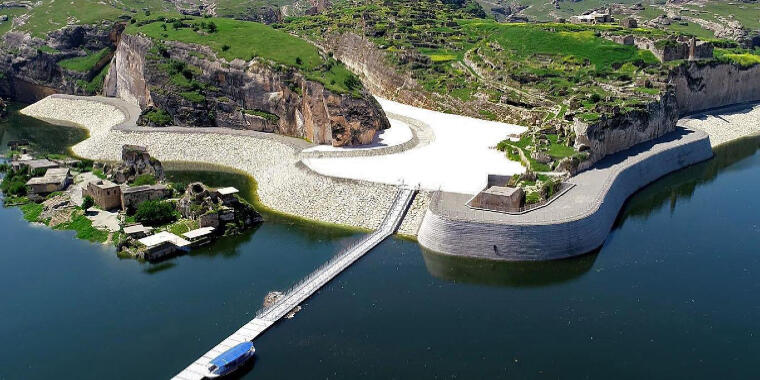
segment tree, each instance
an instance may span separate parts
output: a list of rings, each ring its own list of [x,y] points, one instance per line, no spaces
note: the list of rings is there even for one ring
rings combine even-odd
[[[177,213],[174,204],[168,201],[154,200],[146,201],[138,205],[135,215],[135,220],[146,225],[155,226],[169,224],[177,219]]]
[[[82,209],[86,211],[87,210],[95,205],[94,199],[91,196],[87,195],[85,196],[84,197],[81,206]]]
[[[217,27],[215,23],[212,21],[207,24],[207,28],[209,33],[214,33],[217,31]]]

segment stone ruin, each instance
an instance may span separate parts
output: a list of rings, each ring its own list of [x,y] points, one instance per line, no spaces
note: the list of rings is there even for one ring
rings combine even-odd
[[[203,183],[197,182],[188,185],[184,194],[177,204],[178,211],[185,218],[199,221],[199,227],[213,227],[219,230],[225,231],[219,228],[231,223],[241,227],[249,227],[264,220],[260,214],[250,205],[233,194],[222,194],[217,190],[206,187]]]
[[[116,166],[104,165],[104,173],[110,176],[111,180],[117,184],[121,184],[134,181],[137,176],[148,174],[153,175],[159,182],[165,179],[164,171],[161,162],[150,156],[146,147],[135,145],[123,145],[122,150],[122,162]]]

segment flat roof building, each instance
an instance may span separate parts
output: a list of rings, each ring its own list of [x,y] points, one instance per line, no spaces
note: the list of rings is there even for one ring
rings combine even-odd
[[[30,179],[26,184],[29,188],[31,192],[37,195],[52,193],[52,192],[65,190],[71,183],[73,179],[68,168],[51,168],[46,170],[45,175],[41,177],[35,177]]]
[[[168,198],[171,194],[171,190],[166,186],[161,184],[155,185],[146,185],[124,188],[121,192],[121,206],[123,210],[135,210],[140,203],[150,200],[155,200]]]
[[[88,195],[92,197],[98,207],[103,210],[109,210],[119,208],[121,207],[121,187],[113,182],[106,180],[98,180],[87,184],[87,185],[83,190],[83,195]]]
[[[162,232],[139,239],[138,242],[145,247],[142,258],[151,261],[160,259],[176,253],[178,251],[186,251],[192,243],[176,235],[166,231],[162,231]]]
[[[215,230],[215,227],[202,227],[188,232],[183,234],[184,238],[191,242],[192,246],[199,246],[208,243],[211,239]]]
[[[144,226],[141,224],[135,224],[133,225],[127,226],[123,228],[124,233],[129,237],[137,239],[143,238],[151,234],[153,228]]]
[[[45,169],[56,168],[60,165],[50,160],[44,159],[33,159],[31,160],[18,160],[12,162],[12,166],[14,170],[18,170],[24,168],[29,168],[30,172],[34,173],[36,171]]]

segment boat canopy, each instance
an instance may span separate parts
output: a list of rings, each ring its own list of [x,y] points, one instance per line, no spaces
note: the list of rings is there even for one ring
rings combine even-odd
[[[231,348],[210,361],[210,363],[219,367],[225,367],[227,364],[236,362],[240,357],[244,356],[251,350],[253,346],[253,342],[243,342]]]

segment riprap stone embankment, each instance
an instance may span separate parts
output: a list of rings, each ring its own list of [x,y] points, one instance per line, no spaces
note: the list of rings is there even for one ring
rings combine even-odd
[[[215,133],[203,132],[190,128],[160,132],[150,129],[140,132],[117,130],[132,127],[139,109],[116,98],[84,98],[54,94],[22,110],[24,114],[52,122],[79,125],[89,130],[91,137],[72,148],[75,153],[89,159],[115,161],[121,157],[121,149],[124,144],[145,145],[151,154],[162,161],[202,162],[226,166],[245,172],[256,178],[260,202],[267,207],[288,214],[312,220],[374,230],[381,222],[395,195],[395,187],[358,181],[338,180],[316,174],[296,165],[299,140],[271,134],[237,131],[226,133],[224,129],[214,128]],[[402,234],[415,235],[426,206],[426,196],[422,193],[414,203],[400,230]]]

